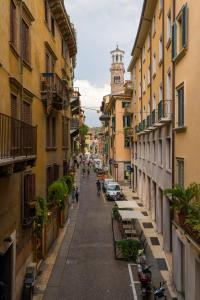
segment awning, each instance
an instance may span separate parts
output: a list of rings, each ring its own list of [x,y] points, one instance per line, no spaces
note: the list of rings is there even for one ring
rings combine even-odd
[[[139,211],[123,210],[119,210],[119,213],[123,221],[124,220],[139,219],[144,219],[148,217],[146,217]]]
[[[130,209],[138,208],[142,208],[140,207],[139,207],[137,203],[134,201],[115,201],[115,202],[120,210],[120,208],[132,208]]]
[[[79,129],[73,129],[75,130],[70,130],[70,135],[73,137],[79,134]]]

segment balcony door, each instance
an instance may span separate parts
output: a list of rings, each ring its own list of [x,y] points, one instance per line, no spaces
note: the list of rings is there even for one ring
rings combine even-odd
[[[11,121],[10,126],[11,134],[10,132],[11,143],[10,154],[12,157],[19,156],[20,154],[20,144],[21,134],[20,136],[21,128],[21,124],[19,120],[18,119],[18,99],[16,95],[12,94],[11,95]]]

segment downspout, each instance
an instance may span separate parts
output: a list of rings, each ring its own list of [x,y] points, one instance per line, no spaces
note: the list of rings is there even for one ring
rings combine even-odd
[[[176,62],[172,61],[172,187],[174,186],[175,182],[175,130],[174,132],[175,124],[175,63]],[[176,6],[175,0],[173,0],[173,12],[172,14],[173,24],[175,20],[175,4]]]
[[[162,57],[163,55],[162,60],[163,58],[162,67],[162,90],[163,98],[162,96],[163,104],[163,117],[165,113],[165,107],[164,103],[166,102],[164,102],[165,96],[165,50],[164,52],[165,48],[164,46],[165,44],[165,28],[164,24],[165,24],[164,20],[165,10],[165,0],[163,0],[162,18]]]

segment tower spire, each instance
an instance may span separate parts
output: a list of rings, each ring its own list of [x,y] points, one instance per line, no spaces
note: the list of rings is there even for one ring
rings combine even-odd
[[[124,74],[125,72],[123,58],[124,60],[124,51],[119,49],[118,42],[115,50],[111,51],[112,58],[112,62],[110,70],[111,74],[111,94],[114,94],[122,91],[124,86]]]

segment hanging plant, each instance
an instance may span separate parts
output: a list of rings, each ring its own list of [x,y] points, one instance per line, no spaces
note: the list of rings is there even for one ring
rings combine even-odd
[[[68,194],[68,187],[64,180],[58,180],[54,182],[53,182],[49,188],[48,191],[48,201],[50,205],[56,205],[61,210],[63,210],[65,207],[65,200]]]
[[[36,200],[36,221],[38,225],[39,223],[42,227],[45,223],[46,225],[47,217],[48,209],[46,200],[45,199],[41,197],[37,197]]]
[[[68,188],[68,193],[71,193],[74,185],[74,176],[70,175],[67,175],[62,177],[61,176],[60,180],[63,180],[66,184]]]

